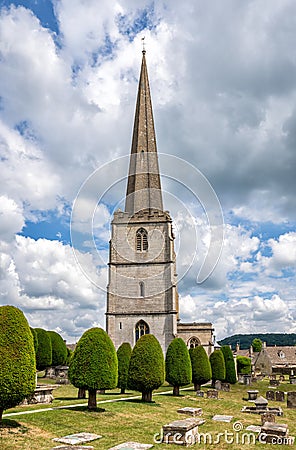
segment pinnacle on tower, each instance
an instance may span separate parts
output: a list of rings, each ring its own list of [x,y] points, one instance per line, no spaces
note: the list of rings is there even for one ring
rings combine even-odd
[[[163,210],[163,206],[158,161],[151,97],[145,56],[146,52],[143,48],[142,55],[142,62],[138,90],[133,133],[130,161],[128,180],[126,198],[125,211],[132,215],[142,210],[149,209]]]

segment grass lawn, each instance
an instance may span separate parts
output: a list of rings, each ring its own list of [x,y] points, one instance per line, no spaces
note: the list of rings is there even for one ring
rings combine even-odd
[[[242,444],[242,431],[234,434],[235,442],[225,442],[224,431],[233,432],[233,425],[234,421],[240,421],[244,428],[251,424],[260,425],[260,416],[255,414],[245,414],[240,411],[242,407],[248,403],[242,399],[247,396],[248,387],[239,385],[231,386],[231,392],[219,392],[220,400],[197,398],[193,390],[189,389],[182,392],[182,396],[174,397],[168,393],[153,396],[154,403],[145,404],[137,400],[131,400],[110,403],[98,404],[98,408],[105,408],[96,412],[88,412],[86,407],[67,408],[4,418],[3,425],[0,429],[0,450],[45,450],[61,444],[52,442],[52,438],[85,431],[102,435],[101,439],[88,443],[96,449],[107,449],[119,443],[126,441],[134,441],[153,444],[160,449],[167,447],[173,450],[181,447],[177,445],[158,444],[154,442],[154,435],[161,432],[161,426],[179,418],[186,418],[176,412],[176,408],[188,406],[201,407],[206,423],[199,428],[200,433],[211,433],[214,442],[218,433],[223,433],[219,443],[212,444],[196,443],[193,448],[200,449],[228,449],[236,450],[241,448],[254,449],[265,449],[269,447],[273,449],[284,449],[281,445],[249,444]],[[64,406],[83,403],[87,400],[77,400],[77,389],[69,385],[59,387],[54,393],[55,399],[49,407]],[[278,418],[276,422],[288,424],[291,436],[296,436],[296,410],[286,408],[286,400],[284,403],[274,402],[269,402],[269,406],[281,406],[284,412],[284,416]],[[214,414],[225,414],[234,416],[232,423],[220,423],[210,420]],[[117,390],[98,395],[98,402],[123,397]],[[47,405],[30,405],[7,410],[7,414],[12,412],[44,409]],[[261,395],[265,396],[269,382],[265,380],[252,386],[252,389],[258,389]],[[296,390],[296,386],[282,383],[279,389],[285,391]],[[127,398],[139,394],[133,392],[126,394]],[[169,391],[170,387],[163,387],[158,391]]]

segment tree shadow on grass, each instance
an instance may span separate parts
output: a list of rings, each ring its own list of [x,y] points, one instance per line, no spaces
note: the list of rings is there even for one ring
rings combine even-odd
[[[158,403],[152,400],[151,402],[145,402],[141,400],[143,399],[126,399],[125,402],[128,403],[133,403],[145,405],[150,406],[156,407],[160,407],[161,405]]]
[[[55,397],[54,400],[65,401],[69,400],[70,401],[85,401],[88,399],[84,398],[78,399],[77,396],[75,397]]]
[[[89,410],[87,406],[75,406],[70,408],[65,407],[62,409],[66,410],[80,412],[85,412],[94,413],[92,412],[98,413],[102,413],[106,411],[104,408],[97,407],[96,409],[90,410]]]
[[[18,428],[26,428],[23,425],[18,422],[14,420],[2,418],[2,422],[0,422],[0,431],[1,429]]]

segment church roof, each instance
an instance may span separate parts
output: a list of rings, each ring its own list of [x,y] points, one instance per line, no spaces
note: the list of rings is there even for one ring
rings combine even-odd
[[[158,162],[156,141],[152,105],[145,54],[145,50],[143,50],[142,62],[138,89],[131,152],[126,198],[125,211],[132,215],[144,209],[152,209],[163,210],[163,206]]]

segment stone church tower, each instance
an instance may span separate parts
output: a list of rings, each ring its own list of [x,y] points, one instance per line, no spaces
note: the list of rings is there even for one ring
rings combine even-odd
[[[168,212],[163,210],[163,204],[151,99],[144,49],[138,89],[125,205],[125,211],[117,210],[111,223],[111,236],[109,254],[109,282],[107,289],[106,329],[117,349],[123,342],[129,342],[132,347],[143,334],[151,333],[158,339],[164,352],[174,337],[182,337],[188,347],[203,345],[209,355],[213,349],[213,329],[211,323],[180,323],[178,316],[179,312],[177,286],[176,261],[172,220]]]
[[[176,261],[174,249],[174,238],[171,218],[168,212],[163,210],[163,205],[152,108],[144,49],[142,62],[136,107],[125,206],[125,211],[116,210],[111,224],[112,230],[110,245],[109,268],[109,282],[107,290],[107,306],[106,319],[107,331],[117,349],[122,342],[128,342],[133,346],[140,336],[147,333],[153,334],[159,341],[164,352],[177,333],[178,298],[176,283]]]

